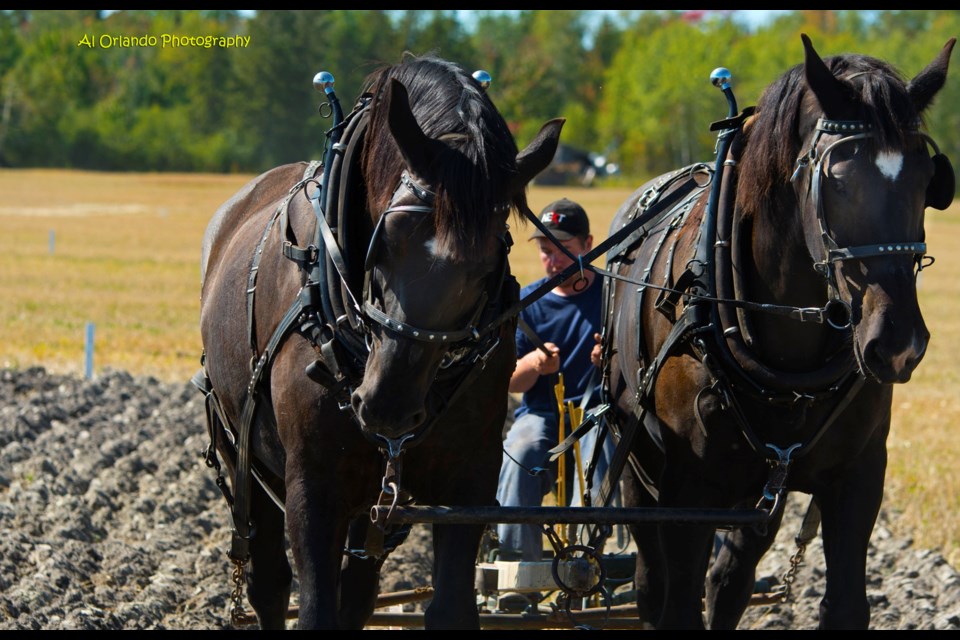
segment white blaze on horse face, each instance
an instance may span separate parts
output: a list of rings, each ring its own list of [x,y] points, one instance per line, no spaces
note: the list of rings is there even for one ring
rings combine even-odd
[[[904,159],[902,154],[898,152],[882,151],[876,155],[875,163],[882,174],[891,182],[895,182],[903,166]]]
[[[423,243],[423,245],[426,250],[427,255],[436,263],[438,263],[450,260],[450,256],[449,247],[446,247],[435,238],[431,238]]]

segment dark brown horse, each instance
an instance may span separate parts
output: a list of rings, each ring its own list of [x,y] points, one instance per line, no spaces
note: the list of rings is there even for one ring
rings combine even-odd
[[[893,384],[907,382],[926,351],[929,335],[918,306],[916,274],[933,260],[924,253],[925,208],[945,209],[953,199],[954,175],[949,163],[922,129],[921,117],[944,83],[954,38],[919,75],[906,82],[890,64],[861,54],[820,58],[804,34],[805,60],[766,88],[755,109],[750,109],[719,123],[721,155],[715,165],[695,165],[644,184],[618,211],[610,233],[630,223],[667,195],[688,187],[679,205],[649,220],[607,258],[613,277],[607,279],[606,391],[617,410],[622,439],[632,442],[626,494],[630,505],[711,509],[759,509],[770,516],[766,524],[727,531],[714,560],[715,525],[677,524],[634,527],[640,551],[636,576],[641,617],[663,628],[735,628],[751,597],[757,564],[775,538],[787,492],[808,493],[819,510],[827,572],[819,625],[825,628],[866,628],[871,617],[865,591],[866,550],[883,496]]]
[[[380,565],[408,530],[383,521],[371,524],[371,507],[378,504],[495,505],[509,378],[515,363],[513,320],[492,321],[517,300],[518,289],[507,264],[509,214],[526,208],[525,186],[553,158],[563,120],[550,121],[522,153],[481,83],[454,64],[432,57],[410,58],[372,73],[354,110],[336,126],[325,166],[303,163],[278,167],[254,179],[215,213],[204,238],[201,325],[213,441],[230,468],[227,496],[232,503],[235,529],[231,558],[246,575],[249,599],[261,628],[284,628],[293,574],[283,545],[288,537],[299,587],[299,628],[362,628],[374,610]],[[474,588],[474,572],[482,525],[435,525],[434,597],[426,612],[427,628],[480,628]]]

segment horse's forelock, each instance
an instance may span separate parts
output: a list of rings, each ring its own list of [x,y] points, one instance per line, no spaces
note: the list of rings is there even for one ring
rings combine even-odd
[[[371,76],[370,85],[374,94],[381,92],[387,78],[396,78],[406,87],[413,112],[421,128],[428,137],[442,140],[449,147],[436,162],[436,173],[431,176],[436,193],[435,209],[438,240],[445,244],[456,254],[469,255],[483,249],[495,210],[505,205],[523,204],[508,201],[511,179],[516,172],[516,144],[503,118],[490,101],[462,68],[446,60],[427,56],[409,58],[397,65],[383,68]],[[378,172],[376,176],[368,176],[368,188],[383,190],[372,199],[384,203],[389,200],[403,167],[398,151],[386,131],[386,114],[372,113],[367,151],[379,160],[366,164],[370,169]]]
[[[757,117],[750,127],[741,168],[737,201],[745,212],[758,212],[774,193],[793,173],[807,131],[800,130],[805,114],[804,107],[812,102],[805,100],[809,90],[804,80],[804,69],[801,63],[793,67],[766,88],[757,104]],[[919,117],[906,89],[906,84],[897,69],[883,61],[869,56],[851,54],[824,58],[824,62],[832,73],[851,88],[858,101],[856,118],[871,123],[879,148],[899,148],[903,143],[905,134]],[[807,121],[815,121],[816,117],[807,117]]]
[[[858,98],[861,114],[857,117],[871,124],[879,148],[898,148],[902,146],[905,134],[913,126],[918,114],[908,93],[906,83],[898,70],[889,63],[869,56],[859,55],[848,55],[829,58],[825,61],[835,76],[852,88]]]

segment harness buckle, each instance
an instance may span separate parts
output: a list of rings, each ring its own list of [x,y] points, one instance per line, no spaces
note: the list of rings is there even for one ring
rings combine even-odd
[[[806,308],[797,308],[793,310],[793,315],[795,319],[801,322],[814,322],[820,324],[824,324],[824,309],[816,307],[808,307]]]
[[[498,336],[492,343],[489,348],[485,349],[482,353],[478,353],[477,357],[475,358],[475,362],[479,362],[481,368],[485,368],[487,362],[490,357],[500,344],[500,339]]]
[[[659,194],[659,190],[652,188],[648,188],[642,195],[638,201],[633,213],[642,212],[650,206]]]
[[[802,169],[806,168],[809,164],[810,159],[809,155],[804,155],[798,158],[796,167],[794,172],[791,176],[790,181],[794,182]]]
[[[839,298],[835,298],[828,301],[823,310],[825,319],[828,325],[838,330],[844,330],[849,328],[853,322],[852,318],[853,314],[851,305],[847,302]]]
[[[792,462],[791,457],[795,451],[801,448],[801,443],[796,443],[784,449],[780,449],[774,445],[768,443],[766,447],[774,452],[777,458],[775,461],[771,460],[772,469],[768,481],[763,490],[763,498],[768,501],[773,501],[782,494],[785,489],[789,468]]]

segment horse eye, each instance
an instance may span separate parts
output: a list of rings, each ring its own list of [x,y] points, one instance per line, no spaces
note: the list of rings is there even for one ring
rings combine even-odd
[[[863,147],[860,142],[851,142],[838,145],[830,153],[833,162],[837,163],[850,161],[860,157],[861,153]]]

